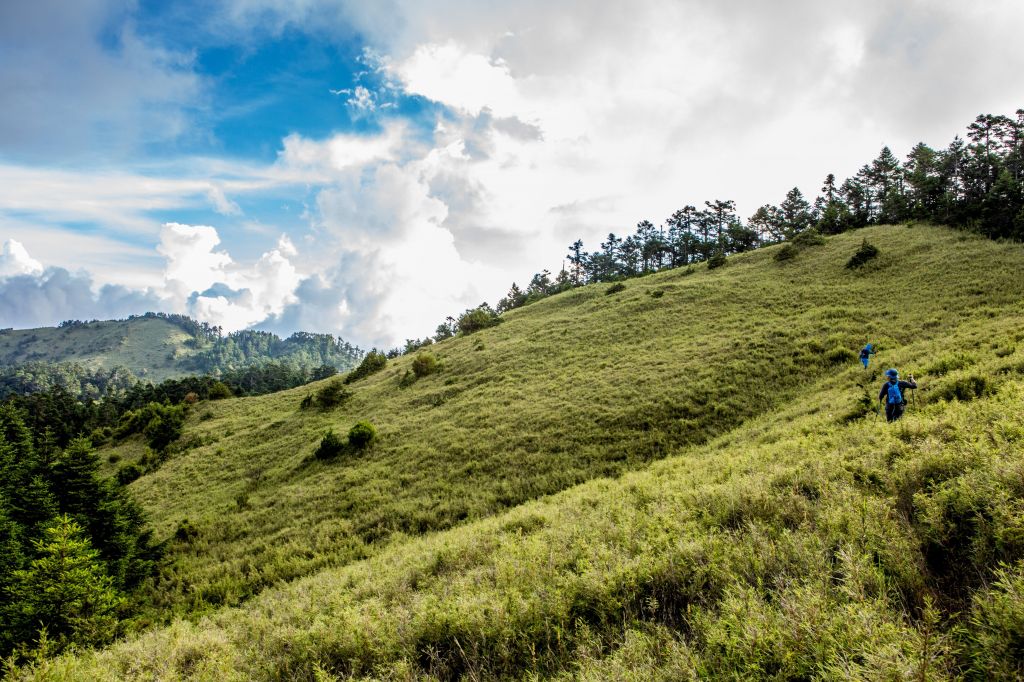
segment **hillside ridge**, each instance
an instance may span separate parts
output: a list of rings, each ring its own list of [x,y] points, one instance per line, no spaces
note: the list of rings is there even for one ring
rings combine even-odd
[[[948,230],[921,225],[872,228],[837,236],[779,263],[775,247],[730,257],[724,268],[665,272],[634,280],[616,294],[603,284],[566,292],[506,314],[504,324],[430,347],[443,370],[402,387],[409,357],[351,385],[352,396],[336,409],[302,409],[299,403],[326,383],[255,398],[200,404],[187,428],[192,445],[129,486],[152,515],[158,536],[171,538],[171,562],[150,592],[150,617],[171,613],[187,619],[97,652],[48,663],[38,674],[113,679],[160,675],[196,679],[444,679],[567,675],[599,679],[672,679],[714,676],[865,676],[876,669],[907,676],[929,667],[938,679],[969,673],[975,651],[1002,646],[993,604],[1017,589],[1024,544],[1016,542],[1024,493],[1013,481],[1022,436],[1024,249]],[[869,410],[884,367],[914,371],[922,385],[904,422],[886,427]],[[322,434],[366,419],[382,436],[370,452],[322,463],[311,456]],[[982,483],[988,526],[978,527],[956,511],[967,490]],[[879,256],[859,270],[843,267],[864,238],[879,248]],[[954,643],[950,624],[958,611],[987,624]],[[869,339],[883,351],[869,372],[856,363],[856,350]],[[136,442],[103,453],[127,462],[143,454]],[[982,583],[955,583],[957,570],[989,577]]]

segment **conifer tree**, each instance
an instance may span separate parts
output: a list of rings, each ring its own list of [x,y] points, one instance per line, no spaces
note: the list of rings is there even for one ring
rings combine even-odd
[[[13,600],[20,608],[15,616],[16,630],[20,630],[24,642],[43,628],[60,650],[71,643],[94,645],[109,641],[114,635],[117,621],[116,612],[122,601],[99,559],[99,554],[84,536],[82,529],[70,516],[62,514],[46,527],[42,538],[34,543],[37,556],[26,568],[14,572]]]

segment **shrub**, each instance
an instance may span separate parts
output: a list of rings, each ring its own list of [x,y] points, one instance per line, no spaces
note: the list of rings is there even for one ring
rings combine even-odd
[[[182,542],[192,542],[199,534],[198,529],[191,525],[190,520],[186,519],[179,523],[174,533],[175,539]]]
[[[457,324],[458,330],[463,334],[469,334],[496,325],[501,321],[497,313],[486,304],[483,304],[477,308],[465,311],[458,319]]]
[[[708,269],[715,269],[724,266],[726,263],[726,256],[723,252],[719,252],[711,257],[708,261]]]
[[[791,243],[785,243],[774,253],[774,260],[781,262],[795,258],[799,254],[799,249]]]
[[[819,231],[815,229],[809,229],[795,235],[791,240],[793,245],[800,248],[804,248],[812,246],[823,245],[826,241]]]
[[[420,378],[440,371],[440,365],[435,355],[429,352],[421,352],[416,355],[412,362],[412,370],[416,377]]]
[[[365,355],[358,367],[347,375],[344,380],[344,384],[349,384],[379,371],[385,367],[387,362],[387,358],[385,354],[375,349]]]
[[[878,256],[879,250],[873,245],[867,242],[866,237],[859,248],[846,264],[847,269],[852,269],[861,267],[868,262]]]
[[[417,379],[417,375],[411,370],[406,370],[402,376],[399,381],[399,388],[406,388],[414,384]]]
[[[342,404],[350,398],[352,394],[346,390],[341,382],[336,381],[332,381],[321,388],[316,395],[316,402],[322,408],[327,409],[335,407]]]
[[[826,352],[824,357],[827,363],[831,365],[841,364],[855,360],[858,358],[858,354],[847,348],[837,346]]]
[[[134,464],[126,464],[119,469],[116,474],[116,479],[119,484],[123,486],[127,485],[141,477],[144,471],[138,466]]]
[[[314,404],[314,398],[312,394],[307,394],[300,403],[300,409],[307,409],[311,408]]]
[[[345,449],[345,444],[332,430],[328,430],[323,436],[319,445],[314,454],[317,459],[324,460],[332,459],[343,453]]]
[[[658,289],[660,290],[656,290],[652,291],[650,295],[654,298],[660,298],[664,295],[665,291]]]
[[[367,421],[361,421],[352,426],[348,434],[348,442],[350,446],[356,449],[364,449],[370,446],[377,439],[377,433],[375,427]]]
[[[605,292],[606,295],[610,295],[618,293],[625,290],[626,288],[625,284],[621,282],[616,282],[609,287]]]
[[[991,394],[995,388],[986,377],[980,375],[972,374],[936,387],[931,396],[933,400],[938,399],[968,401]]]
[[[232,397],[232,391],[227,385],[220,381],[217,381],[211,385],[208,394],[208,398],[212,400],[217,400]]]

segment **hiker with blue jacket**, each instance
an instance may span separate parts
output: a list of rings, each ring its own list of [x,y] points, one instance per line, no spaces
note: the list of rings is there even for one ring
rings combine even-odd
[[[908,376],[908,381],[900,380],[898,371],[894,368],[885,371],[887,381],[883,384],[879,394],[879,401],[885,403],[886,422],[894,422],[902,417],[907,403],[905,390],[918,388],[912,374]]]
[[[870,358],[871,355],[876,354],[876,351],[871,343],[867,343],[864,348],[860,352],[860,360],[863,365],[866,370],[869,364]]]

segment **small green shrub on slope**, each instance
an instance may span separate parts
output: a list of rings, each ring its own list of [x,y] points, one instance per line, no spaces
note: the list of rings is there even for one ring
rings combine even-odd
[[[865,236],[861,245],[847,263],[846,266],[849,269],[855,269],[861,267],[878,256],[879,252],[878,248],[868,242]]]
[[[349,384],[379,371],[385,367],[387,362],[387,358],[385,354],[376,350],[372,350],[366,354],[359,365],[345,377],[344,383]]]
[[[429,352],[418,352],[410,365],[413,372],[418,379],[440,371],[440,364],[434,354]]]
[[[360,421],[351,427],[348,434],[348,444],[357,450],[367,449],[377,438],[377,432],[374,426],[366,421]]]

